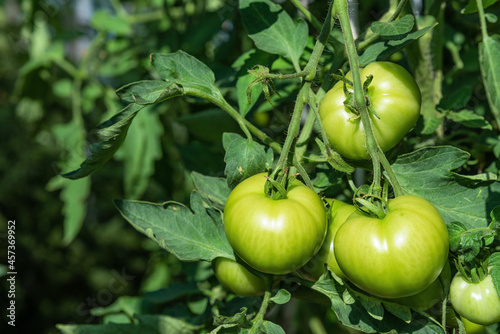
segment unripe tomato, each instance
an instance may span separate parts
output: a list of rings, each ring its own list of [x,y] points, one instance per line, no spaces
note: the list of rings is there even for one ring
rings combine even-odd
[[[421,97],[419,88],[412,76],[402,67],[394,63],[386,62],[374,62],[362,69],[360,75],[363,83],[368,75],[373,75],[373,80],[369,86],[367,95],[371,105],[378,116],[370,112],[370,117],[375,138],[384,152],[394,147],[415,125],[420,115]],[[359,116],[348,109],[344,104],[346,97],[344,93],[344,83],[340,80],[326,94],[320,105],[319,111],[321,120],[331,146],[343,156],[350,159],[359,160],[369,159],[369,154],[366,148],[366,139],[365,130]],[[352,79],[351,71],[346,75],[347,79]]]
[[[419,197],[411,195],[404,195],[388,201],[387,215],[382,219],[368,217],[357,211],[352,214],[337,232],[335,239],[335,255],[341,270],[352,283],[369,293],[384,298],[400,298],[414,295],[424,290],[438,277],[447,261],[449,248],[448,231],[441,215],[431,203]]]
[[[264,294],[265,290],[265,280],[251,272],[241,264],[228,258],[219,257],[212,261],[212,267],[216,277],[221,284],[228,290],[239,296],[259,296]]]
[[[274,200],[265,194],[266,173],[261,173],[248,178],[234,188],[227,199],[224,210],[224,227],[229,242],[238,256],[250,266],[261,272],[280,275],[294,271],[304,265],[314,256],[321,246],[325,237],[327,225],[325,208],[321,199],[313,190],[296,180],[289,186],[286,198]]]
[[[418,311],[422,311],[426,310],[430,308],[439,302],[443,300],[443,290],[441,282],[438,278],[426,288],[422,291],[416,294],[411,296],[394,299],[390,300],[398,303],[412,308]]]
[[[493,267],[489,267],[489,272],[483,280],[477,283],[468,282],[460,272],[456,274],[451,283],[450,290],[450,300],[453,307],[460,316],[474,323],[481,325],[489,325],[500,321],[500,299],[491,276],[491,271]]]
[[[439,277],[424,290],[414,295],[390,300],[406,306],[413,308],[414,310],[421,311],[427,310],[439,302],[443,301],[444,297],[444,294],[442,282],[446,282],[447,286],[451,280],[451,268],[448,260],[447,261]]]
[[[461,317],[460,317],[465,329],[467,334],[488,334],[488,333],[484,325],[477,324],[470,321],[465,318]]]
[[[334,239],[338,229],[356,209],[354,205],[348,204],[339,200],[333,200],[332,206],[330,212],[330,219],[326,237],[321,248],[315,256],[305,265],[299,270],[299,274],[310,280],[315,281],[324,273],[324,264],[326,263],[328,266],[335,274],[343,279],[347,279],[339,267],[334,252]]]

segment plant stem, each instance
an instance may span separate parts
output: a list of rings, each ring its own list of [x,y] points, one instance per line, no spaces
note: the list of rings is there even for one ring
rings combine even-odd
[[[360,76],[360,69],[358,57],[349,19],[347,1],[345,0],[336,0],[334,3],[341,25],[345,41],[348,58],[352,75],[353,88],[354,92],[354,103],[355,109],[359,112],[364,130],[365,128],[366,144],[367,150],[372,160],[374,179],[372,187],[374,189],[380,189],[381,181],[381,173],[379,156],[377,153],[380,149],[377,143],[372,130],[371,121],[364,94],[362,82]]]
[[[384,153],[379,149],[378,151],[378,155],[381,163],[383,167],[387,174],[388,179],[391,184],[394,191],[394,195],[397,197],[398,196],[404,195],[404,191],[399,182],[391,166]]]
[[[224,98],[217,99],[207,94],[203,94],[198,91],[195,95],[199,97],[207,100],[216,105],[225,111],[238,123],[240,127],[248,138],[251,138],[251,134],[252,134],[275,151],[281,154],[282,148],[279,143],[276,142],[255,126],[250,122],[227,102]]]
[[[361,80],[359,63],[356,49],[350,25],[348,14],[348,9],[346,0],[335,0],[337,14],[339,18],[346,43],[347,52],[352,74],[355,107],[360,115],[362,124],[365,131],[367,150],[372,160],[373,166],[373,182],[371,188],[372,194],[380,196],[381,184],[381,163],[387,174],[396,196],[404,195],[404,192],[398,181],[396,176],[383,152],[377,142],[373,132],[370,112],[367,107]]]
[[[285,169],[290,162],[287,161],[294,142],[295,142],[299,134],[301,117],[305,104],[311,104],[310,98],[311,84],[316,75],[316,69],[330,33],[333,28],[334,21],[330,13],[321,29],[321,31],[312,53],[304,70],[296,74],[304,75],[304,83],[298,94],[289,126],[287,136],[284,143],[280,157],[277,164],[277,169]],[[296,165],[302,175],[305,171],[300,164],[300,156],[298,157],[294,155],[295,157],[292,163]],[[308,186],[313,187],[307,175],[303,175],[304,180],[308,183]],[[307,124],[311,130],[314,123]],[[330,6],[329,13],[334,9]]]
[[[265,313],[269,305],[271,294],[273,282],[272,277],[266,276],[265,279],[266,284],[266,288],[260,308],[257,314],[253,320],[253,324],[250,330],[249,329],[249,334],[255,334],[260,333],[260,328],[262,324]]]
[[[485,14],[482,0],[476,0],[477,4],[478,11],[479,15],[481,28],[482,38],[484,40],[488,38],[487,26]]]
[[[312,15],[308,9],[302,4],[300,0],[291,0],[291,1],[295,6],[304,16],[307,20],[311,22],[315,29],[320,30],[321,30],[322,26],[318,19]]]
[[[305,82],[298,94],[291,120],[289,126],[287,136],[283,145],[281,153],[277,165],[277,169],[286,168],[287,164],[288,164],[287,160],[293,143],[297,137],[299,133],[301,116],[303,111],[304,106],[307,101],[308,94],[311,84],[310,82]]]

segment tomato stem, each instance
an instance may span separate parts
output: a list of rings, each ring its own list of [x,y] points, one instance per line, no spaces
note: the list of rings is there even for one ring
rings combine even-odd
[[[362,82],[360,76],[360,70],[359,61],[349,18],[347,0],[336,0],[334,4],[341,26],[345,41],[349,61],[352,74],[352,80],[354,95],[354,106],[361,118],[362,124],[365,130],[366,142],[366,146],[372,160],[374,179],[373,178],[374,189],[379,188],[381,180],[381,171],[379,157],[377,153],[380,149],[372,131],[371,121],[367,107],[367,102],[364,93]],[[373,195],[381,195],[376,193]]]
[[[204,94],[198,91],[196,95],[197,96],[206,100],[216,105],[225,111],[238,123],[240,127],[244,132],[247,138],[251,139],[251,134],[252,134],[279,154],[282,150],[281,145],[273,140],[262,131],[255,126],[250,122],[227,102],[224,98],[217,99],[208,94]]]
[[[266,290],[264,294],[262,302],[259,310],[257,314],[253,320],[253,324],[248,333],[250,334],[254,334],[261,333],[260,327],[261,327],[264,317],[265,313],[267,310],[270,301],[273,284],[272,276],[267,275],[265,278]]]
[[[298,137],[300,126],[300,122],[305,103],[306,103],[308,91],[310,88],[311,82],[305,82],[298,94],[297,99],[289,126],[287,136],[283,145],[282,151],[279,159],[277,163],[277,169],[284,169],[288,167],[289,163],[289,155],[296,138]]]
[[[356,47],[351,28],[348,12],[347,0],[336,0],[334,4],[343,32],[349,61],[352,74],[352,79],[354,94],[354,106],[361,118],[362,125],[365,130],[366,142],[366,148],[372,160],[373,168],[373,181],[371,189],[371,195],[380,196],[382,172],[381,171],[381,163],[387,173],[390,182],[394,190],[396,196],[404,195],[404,192],[397,179],[388,161],[376,140],[372,127],[372,123],[360,75],[360,67]]]

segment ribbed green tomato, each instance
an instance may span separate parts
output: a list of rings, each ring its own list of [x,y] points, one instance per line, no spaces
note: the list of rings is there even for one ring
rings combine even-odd
[[[236,253],[242,260],[255,269],[261,272],[280,275],[294,271],[304,265],[314,256],[321,246],[326,234],[327,225],[325,208],[321,198],[312,190],[296,179],[289,187],[287,195],[285,199],[274,200],[265,194],[266,173],[262,173],[247,178],[234,188],[227,199],[224,210],[224,225],[227,238]]]
[[[419,88],[412,76],[402,67],[394,63],[386,62],[373,62],[361,70],[361,81],[365,81],[367,76],[373,75],[373,80],[369,86],[367,95],[371,106],[375,111],[377,115],[370,113],[371,123],[376,140],[384,152],[394,147],[415,125],[420,115],[421,97]],[[326,94],[320,105],[319,111],[321,120],[331,146],[343,156],[350,159],[359,160],[369,159],[369,154],[366,148],[366,139],[365,130],[359,116],[349,110],[344,104],[346,97],[344,93],[344,83],[340,80]],[[347,79],[352,79],[351,71],[346,75]]]
[[[240,263],[227,258],[218,257],[212,261],[212,267],[216,277],[221,284],[228,290],[239,296],[259,296],[264,294],[265,290],[265,283],[264,279],[252,273]]]
[[[305,265],[299,270],[299,274],[310,280],[315,281],[324,273],[324,264],[326,263],[328,266],[335,274],[343,279],[347,279],[339,267],[334,252],[334,239],[338,229],[356,209],[354,205],[348,204],[339,200],[333,200],[332,206],[330,212],[330,219],[326,237],[321,248],[315,256]]]
[[[337,232],[335,239],[335,255],[341,270],[352,283],[369,293],[383,298],[400,298],[414,295],[422,291],[435,281],[446,263],[449,249],[448,232],[442,217],[435,207],[429,202],[419,197],[410,195],[404,195],[388,201],[387,215],[382,219],[368,217],[357,211],[352,214]]]
[[[450,300],[453,307],[460,316],[474,323],[481,325],[489,325],[500,321],[500,299],[491,276],[491,271],[493,267],[489,267],[488,275],[481,281],[477,283],[468,282],[460,272],[456,274],[451,283],[450,290]]]

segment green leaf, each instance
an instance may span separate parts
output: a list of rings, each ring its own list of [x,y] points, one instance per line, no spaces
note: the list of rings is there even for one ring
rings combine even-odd
[[[211,261],[217,257],[224,257],[235,260],[234,254],[225,235],[223,225],[220,214],[205,208],[201,195],[194,191],[191,196],[191,207],[192,211],[180,203],[170,202],[159,204],[138,201],[120,200],[115,201],[116,206],[124,218],[137,230],[150,238],[182,261],[197,261],[202,260]]]
[[[93,173],[106,163],[116,152],[124,142],[130,125],[137,114],[144,106],[136,104],[130,104],[117,114],[105,122],[99,125],[93,135],[95,142],[89,146],[90,156],[86,158],[79,168],[75,170],[62,175],[64,177],[71,179],[77,179],[85,177]]]
[[[461,242],[461,237],[463,233],[467,231],[467,227],[462,223],[453,221],[454,222],[450,222],[447,226],[449,236],[450,248],[453,251],[458,250],[460,246]]]
[[[491,212],[490,214],[492,221],[492,223],[498,224],[500,224],[500,205],[499,207],[495,207]]]
[[[478,128],[487,129],[491,130],[492,128],[491,124],[481,116],[476,114],[471,110],[462,110],[458,112],[451,111],[446,114],[447,118],[463,125],[470,128]]]
[[[182,93],[185,94],[206,98],[212,101],[218,101],[223,100],[222,96],[218,88],[215,84],[215,77],[213,72],[207,65],[185,52],[180,50],[174,53],[166,54],[155,54],[151,55],[151,64],[158,75],[168,84],[172,84],[182,88]]]
[[[442,117],[422,118],[419,119],[419,123],[417,123],[417,130],[419,134],[426,135],[433,134],[438,128],[441,124],[444,116]]]
[[[196,326],[191,324],[187,322],[182,319],[164,315],[136,315],[135,317],[139,320],[139,324],[157,331],[158,334],[165,334],[180,333],[185,334],[198,333],[203,326]]]
[[[295,22],[280,5],[276,4],[269,0],[240,0],[240,14],[242,22],[250,37],[258,48],[264,51],[272,54],[276,54],[291,60],[294,64],[298,64],[301,56],[307,43],[308,33],[308,28],[306,22],[300,19]]]
[[[247,89],[249,85],[254,78],[254,76],[247,71],[257,65],[261,65],[269,67],[271,66],[274,60],[276,60],[276,56],[270,54],[257,49],[252,49],[242,55],[233,63],[232,68],[237,70],[237,77],[236,88],[238,101],[239,111],[242,115],[246,115],[251,108],[255,105],[255,103],[262,94],[262,85],[257,85],[253,86],[251,96],[251,104],[248,103],[247,94]]]
[[[112,15],[111,13],[106,10],[97,10],[94,14],[91,20],[91,26],[97,30],[100,30],[118,35],[130,35],[132,32],[132,27],[126,19],[119,16]]]
[[[409,33],[405,36],[399,39],[395,40],[382,40],[373,44],[367,48],[364,52],[359,58],[360,66],[364,67],[370,63],[376,61],[384,60],[400,50],[412,42],[424,35],[436,26],[437,23],[426,27],[414,32]]]
[[[64,204],[63,210],[64,218],[64,235],[62,241],[63,245],[67,245],[71,243],[78,234],[82,227],[87,213],[87,201],[90,194],[91,182],[88,178],[86,179],[82,179],[66,182],[60,196]]]
[[[267,170],[270,168],[264,146],[256,142],[248,140],[237,134],[231,133],[225,133],[223,136],[223,145],[226,152],[225,157],[226,166],[225,171],[229,188],[232,189],[239,183],[248,177]]]
[[[235,325],[248,323],[247,316],[247,308],[243,307],[240,312],[235,314],[235,315],[228,317],[229,316],[217,315],[214,319],[214,325],[217,326],[232,324]]]
[[[378,307],[374,297],[363,296],[363,299],[368,298],[374,298],[372,302],[366,300],[362,303],[359,296],[354,295],[354,302],[350,304],[344,303],[342,296],[347,287],[340,284],[330,275],[324,275],[316,282],[311,284],[310,288],[323,294],[329,298],[331,302],[332,308],[340,322],[344,325],[365,333],[386,333],[395,330],[400,333],[437,334],[445,334],[444,329],[435,324],[425,317],[417,313],[413,313],[413,318],[408,319],[408,308],[397,311],[395,305],[389,306],[391,310],[385,314],[382,320],[375,319],[372,315],[377,315],[381,311]],[[365,308],[367,306],[372,314],[371,316]],[[392,314],[397,314],[396,318]]]
[[[382,306],[382,302],[380,299],[364,295],[365,294],[353,292],[352,294],[355,296],[355,299],[360,301],[360,302],[371,317],[378,320],[382,320],[384,316],[384,309]]]
[[[484,227],[488,226],[490,218],[490,211],[500,204],[500,183],[495,181],[489,181],[473,180],[459,176],[451,171],[462,166],[469,160],[470,154],[450,145],[441,147],[427,147],[398,157],[392,166],[395,173],[405,193],[422,197],[432,203],[440,212],[447,224],[456,221],[462,222],[467,228]]]
[[[147,291],[143,293],[145,301],[157,304],[162,304],[171,302],[180,298],[192,295],[199,294],[203,294],[201,290],[194,284],[186,283],[170,283],[168,287],[153,291]]]
[[[384,22],[376,21],[372,23],[371,28],[373,32],[378,34],[382,37],[396,39],[399,37],[403,37],[407,34],[410,33],[414,25],[415,20],[412,14],[408,14],[397,20],[390,22]]]
[[[438,108],[445,110],[458,110],[464,108],[470,100],[472,95],[472,86],[465,84],[457,87],[453,86],[445,90],[444,95],[439,102]]]
[[[140,198],[149,184],[150,178],[154,175],[155,169],[155,162],[162,158],[161,137],[163,133],[163,126],[161,122],[159,114],[151,111],[153,110],[147,110],[136,116],[134,125],[129,128],[128,135],[128,140],[126,140],[115,156],[117,160],[124,161],[124,186],[126,198],[131,199]]]
[[[143,297],[133,296],[121,296],[116,300],[111,305],[103,307],[98,307],[91,309],[91,314],[95,316],[105,316],[111,314],[119,313],[123,313],[129,317],[133,318],[135,314],[147,314],[152,313],[155,311],[153,303]]]
[[[277,324],[274,323],[266,320],[264,320],[261,326],[261,331],[262,329],[263,333],[270,334],[285,334],[285,332],[282,327]]]
[[[489,266],[493,266],[492,272],[491,273],[493,281],[497,291],[497,293],[500,298],[500,252],[494,252],[490,257],[488,263]]]
[[[191,334],[198,333],[202,327],[193,325],[183,320],[169,316],[163,315],[135,315],[139,322],[135,324],[119,324],[111,323],[95,325],[56,325],[56,328],[64,334],[114,334],[118,333],[123,334],[135,334],[139,333],[144,334],[170,334],[174,333]]]
[[[208,200],[214,205],[214,207],[222,211],[224,207],[226,201],[230,193],[230,190],[228,186],[227,181],[225,178],[206,176],[196,172],[192,172],[192,176],[196,189]]]
[[[469,229],[463,224],[459,222],[452,222],[448,226],[450,245],[450,249],[454,252],[460,255],[463,255],[463,259],[467,262],[471,262],[478,257],[479,253],[494,241],[496,235],[494,230],[489,228],[475,228]]]
[[[291,293],[284,289],[280,289],[270,300],[272,302],[279,305],[285,304],[289,302],[291,298]]]
[[[410,308],[393,302],[387,301],[383,301],[383,305],[385,309],[393,315],[402,320],[406,323],[410,323],[412,319],[412,314]]]
[[[483,39],[482,43],[479,44],[479,60],[483,82],[485,88],[488,101],[491,111],[495,118],[498,124],[500,124],[500,36],[497,35],[493,36],[488,36]]]
[[[65,246],[72,242],[82,228],[87,212],[87,201],[90,194],[91,186],[90,179],[70,180],[56,176],[51,179],[47,185],[48,190],[52,190],[63,189],[60,193],[60,198],[64,204],[62,210],[64,217],[64,233],[62,242]],[[59,145],[63,146],[63,151],[69,152],[67,159],[60,165],[67,166],[74,166],[81,160],[84,155],[85,143],[84,129],[82,124],[73,120],[68,123],[55,125],[52,131]]]
[[[485,17],[488,22],[494,24],[498,22],[498,16],[492,13],[485,13]]]
[[[145,105],[159,103],[173,97],[180,96],[184,94],[183,86],[175,82],[168,82],[156,80],[145,80],[132,83],[119,88],[116,92],[119,97],[126,102],[131,103],[136,103],[141,105]]]
[[[242,132],[237,122],[226,112],[218,108],[213,108],[180,116],[175,120],[186,126],[190,136],[205,142],[215,143],[220,144],[222,136],[224,132],[235,132],[237,133]],[[206,130],[210,128],[210,132]]]
[[[477,4],[477,0],[469,0],[468,4],[466,6],[462,11],[463,15],[464,14],[476,13],[478,11]],[[497,0],[483,0],[482,3],[484,9],[485,9],[494,4],[499,1]]]

